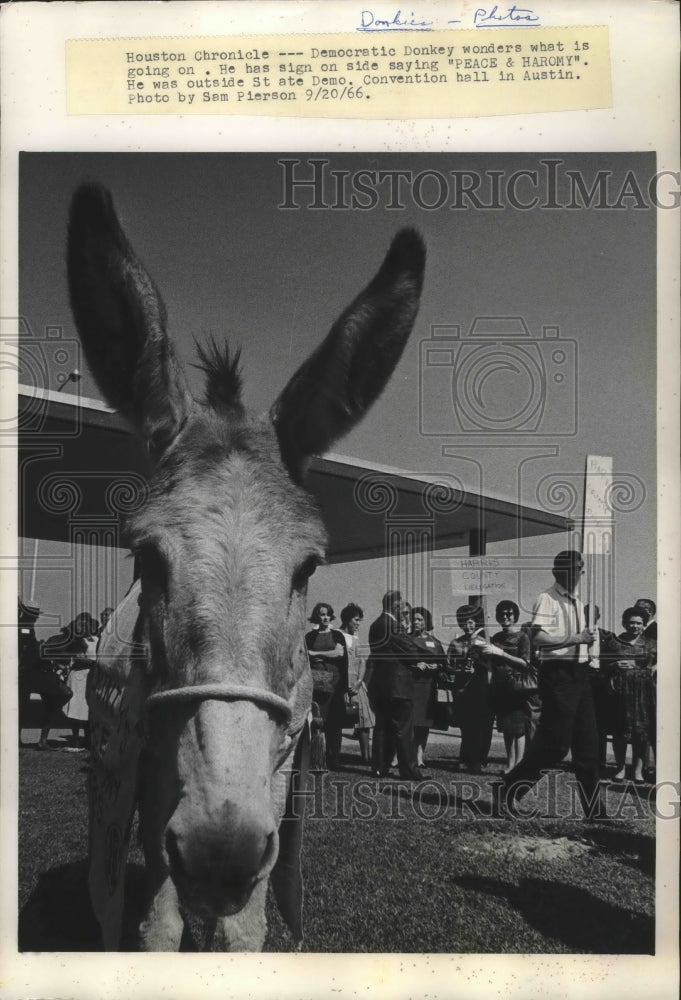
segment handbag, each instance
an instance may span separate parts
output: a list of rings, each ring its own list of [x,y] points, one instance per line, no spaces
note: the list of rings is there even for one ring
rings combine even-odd
[[[359,703],[356,696],[351,694],[350,692],[346,692],[344,696],[345,712],[345,717],[344,728],[348,728],[356,726],[359,721]]]
[[[539,667],[541,663],[541,650],[537,648],[534,642],[534,634],[531,628],[524,627],[520,629],[527,635],[530,643],[530,655],[527,669],[522,669],[512,666],[507,667],[510,684],[510,688],[513,693],[529,694],[537,693],[539,685]]]
[[[511,680],[511,690],[515,693],[535,693],[538,689],[538,671],[536,666],[531,664],[528,670],[523,670],[514,668],[510,668]]]

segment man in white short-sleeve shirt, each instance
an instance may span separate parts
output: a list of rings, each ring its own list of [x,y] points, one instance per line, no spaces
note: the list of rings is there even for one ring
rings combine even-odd
[[[599,790],[598,733],[588,669],[588,648],[594,642],[595,631],[587,627],[583,603],[575,596],[584,565],[581,554],[574,550],[564,550],[555,557],[553,566],[554,584],[537,598],[533,611],[533,646],[540,659],[539,690],[542,701],[541,715],[536,733],[522,760],[504,779],[507,806],[511,810],[539,779],[543,770],[554,768],[570,751],[582,809],[589,818],[605,818],[605,809]]]
[[[555,660],[588,663],[588,642],[575,644],[574,640],[579,637],[586,623],[583,603],[562,584],[557,581],[546,591],[539,595],[533,609],[532,625],[539,630],[535,634],[535,647],[542,648],[542,660],[546,662]],[[560,642],[565,642],[565,645],[555,646]],[[547,635],[551,641],[546,640]]]

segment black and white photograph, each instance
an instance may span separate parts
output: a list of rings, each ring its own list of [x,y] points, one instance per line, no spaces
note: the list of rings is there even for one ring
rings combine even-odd
[[[16,317],[2,311],[2,366],[15,379],[15,412],[3,417],[3,474],[16,485],[16,521],[4,551],[2,633],[13,637],[11,728],[4,726],[3,775],[13,774],[15,858],[14,945],[18,956],[113,953],[264,953],[272,958],[428,960],[449,985],[433,995],[460,995],[451,958],[478,956],[483,970],[500,958],[655,960],[674,925],[658,894],[678,832],[678,626],[669,592],[679,578],[666,449],[665,361],[678,356],[660,337],[661,279],[669,270],[658,239],[679,206],[679,178],[653,149],[612,144],[472,146],[311,143],[192,144],[28,144],[16,150]],[[529,996],[558,996],[533,975]],[[424,983],[392,995],[429,995]]]
[[[302,857],[306,895],[305,946],[314,951],[514,951],[648,953],[654,949],[654,847],[656,763],[656,448],[655,232],[653,155],[315,154],[25,154],[20,162],[21,419],[19,463],[23,617],[31,617],[28,674],[20,758],[22,818],[20,943],[31,950],[97,947],[97,924],[87,910],[86,785],[97,788],[109,887],[128,874],[121,933],[155,951],[196,941],[171,907],[239,929],[238,909],[255,885],[264,904],[284,801],[272,801],[282,739],[303,739],[300,641],[312,666],[311,773],[288,809],[309,816]],[[120,711],[143,728],[136,764],[106,755],[112,721]],[[298,942],[273,909],[252,945],[286,951]],[[134,765],[140,790],[117,814],[107,788]],[[533,806],[496,814],[494,797],[528,780]],[[138,670],[149,713],[125,702],[125,671]],[[60,818],[71,847],[56,866],[51,831]],[[82,892],[67,921],[55,902],[68,892]],[[377,635],[384,624],[406,638],[398,650]],[[146,644],[143,664],[128,650],[133,641]],[[470,924],[467,901],[472,894],[481,919]],[[541,691],[549,676],[568,692]],[[414,918],[394,926],[400,905]]]

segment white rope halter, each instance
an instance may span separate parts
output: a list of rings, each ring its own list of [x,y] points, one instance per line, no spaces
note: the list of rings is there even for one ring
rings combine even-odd
[[[153,692],[146,697],[146,707],[160,705],[170,702],[179,702],[197,700],[246,700],[270,706],[276,709],[285,716],[285,722],[289,722],[292,716],[292,706],[286,699],[268,690],[250,686],[219,683],[208,683],[169,689],[165,689]]]

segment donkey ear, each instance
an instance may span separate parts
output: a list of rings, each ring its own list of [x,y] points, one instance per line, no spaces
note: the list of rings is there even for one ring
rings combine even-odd
[[[109,404],[123,413],[134,425],[156,457],[168,447],[184,425],[193,403],[167,334],[165,306],[149,275],[136,257],[120,225],[109,192],[99,185],[85,184],[78,188],[72,200],[68,241],[68,277],[72,311],[90,369]]]
[[[413,326],[418,309],[425,265],[425,245],[415,230],[405,229],[397,234],[378,273],[340,317],[324,341],[294,375],[271,409],[270,415],[278,434],[283,459],[295,476],[302,471],[308,457],[324,453],[332,443],[354,427],[381,393],[398,362]]]

